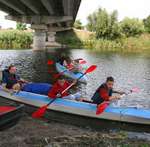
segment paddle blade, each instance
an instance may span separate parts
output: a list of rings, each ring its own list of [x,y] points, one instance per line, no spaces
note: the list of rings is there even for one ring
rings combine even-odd
[[[96,112],[96,115],[98,115],[104,112],[104,110],[108,107],[109,103],[110,102],[103,102],[103,103],[98,105]]]
[[[84,60],[82,60],[78,62],[80,63],[78,64],[84,64],[88,63]]]
[[[32,113],[32,117],[35,118],[39,118],[43,117],[43,116],[45,113],[48,106],[49,105],[44,105],[46,106],[43,106],[36,111]]]
[[[133,92],[139,92],[141,90],[137,87],[132,88],[130,91]]]
[[[89,67],[85,72],[86,74],[94,71],[97,67],[96,65],[93,65]]]
[[[51,65],[55,63],[51,60],[48,60],[47,63],[49,65]]]

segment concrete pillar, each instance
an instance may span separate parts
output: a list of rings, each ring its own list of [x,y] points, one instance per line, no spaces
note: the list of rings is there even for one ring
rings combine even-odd
[[[47,30],[45,25],[32,25],[31,28],[34,29],[33,46],[32,44],[33,50],[44,50],[46,47],[46,32]]]
[[[36,50],[41,50],[45,49],[46,39],[46,32],[42,30],[35,30],[34,34],[33,43],[33,49]]]
[[[55,38],[56,32],[48,32],[48,42],[50,43],[51,42],[55,42]]]
[[[55,39],[56,32],[52,31],[50,31],[47,33],[48,37],[48,42],[46,42],[46,46],[47,48],[52,47],[61,47],[61,45],[60,44],[56,42],[56,37]]]

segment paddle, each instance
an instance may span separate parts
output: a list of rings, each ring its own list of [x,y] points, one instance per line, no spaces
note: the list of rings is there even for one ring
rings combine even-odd
[[[32,117],[35,118],[40,118],[45,114],[46,110],[50,104],[51,104],[58,98],[55,98],[52,100],[47,104],[41,107],[36,111],[32,113]],[[90,73],[95,70],[97,66],[95,65],[90,66],[87,70],[86,70],[84,74],[77,79],[77,81],[82,78],[85,74]],[[65,89],[61,94],[62,95],[64,93],[75,84],[73,83]]]
[[[80,63],[78,64],[84,64],[88,63],[84,60],[82,60],[78,62]]]
[[[56,79],[64,73],[73,69],[72,67],[68,69],[66,69],[63,71],[59,73],[54,75],[55,80]],[[81,59],[80,60],[78,59],[79,60],[79,64],[86,64],[87,62],[85,60]]]
[[[47,62],[48,65],[50,65],[54,64],[54,61],[49,59]]]
[[[70,69],[65,69],[65,70],[59,73],[54,75],[55,80],[56,79],[60,77],[58,76],[60,76],[64,73],[71,70],[72,69],[74,68],[68,68]]]
[[[96,65],[93,65],[91,66],[85,71],[83,75],[80,76],[77,80],[77,81],[81,79],[82,77],[88,73],[90,73],[94,71],[97,67]],[[63,92],[65,92],[69,89],[75,84],[73,82],[71,85],[66,88]]]
[[[108,106],[110,103],[111,102],[104,101],[104,102],[100,104],[97,106],[96,115],[98,115],[102,113],[103,111],[104,113],[104,111]],[[133,88],[129,91],[129,93],[124,94],[120,97],[122,98],[124,96],[134,92],[139,92],[140,91],[139,88],[135,87]]]

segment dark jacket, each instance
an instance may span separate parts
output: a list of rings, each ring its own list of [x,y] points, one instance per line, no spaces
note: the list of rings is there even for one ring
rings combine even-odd
[[[19,83],[17,82],[21,79],[20,78],[18,75],[9,73],[9,72],[7,69],[3,71],[2,76],[2,83],[5,83],[6,84],[6,88],[11,89],[12,88],[14,84]]]
[[[92,99],[93,103],[98,104],[100,104],[105,101],[109,101],[109,97],[112,96],[113,90],[112,89],[108,89],[107,85],[106,84],[105,82],[104,84],[103,84],[98,88],[94,94],[91,99]]]

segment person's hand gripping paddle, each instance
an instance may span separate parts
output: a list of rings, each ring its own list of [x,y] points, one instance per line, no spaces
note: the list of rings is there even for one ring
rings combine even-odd
[[[55,98],[52,100],[47,104],[41,107],[36,111],[32,113],[32,117],[35,118],[42,118],[40,117],[44,116],[45,113],[49,105],[53,103],[57,98]],[[93,65],[91,66],[86,70],[84,74],[77,79],[77,81],[83,77],[85,75],[94,71],[97,67],[96,65]],[[61,94],[61,95],[71,88],[75,83],[73,83],[65,89]]]
[[[99,115],[104,112],[105,109],[109,106],[110,102],[108,101],[104,101],[104,102],[100,104],[97,106],[96,115]],[[121,97],[121,98],[131,93],[136,93],[140,91],[140,89],[136,87],[132,88],[130,91],[129,89],[129,93],[123,94]]]

